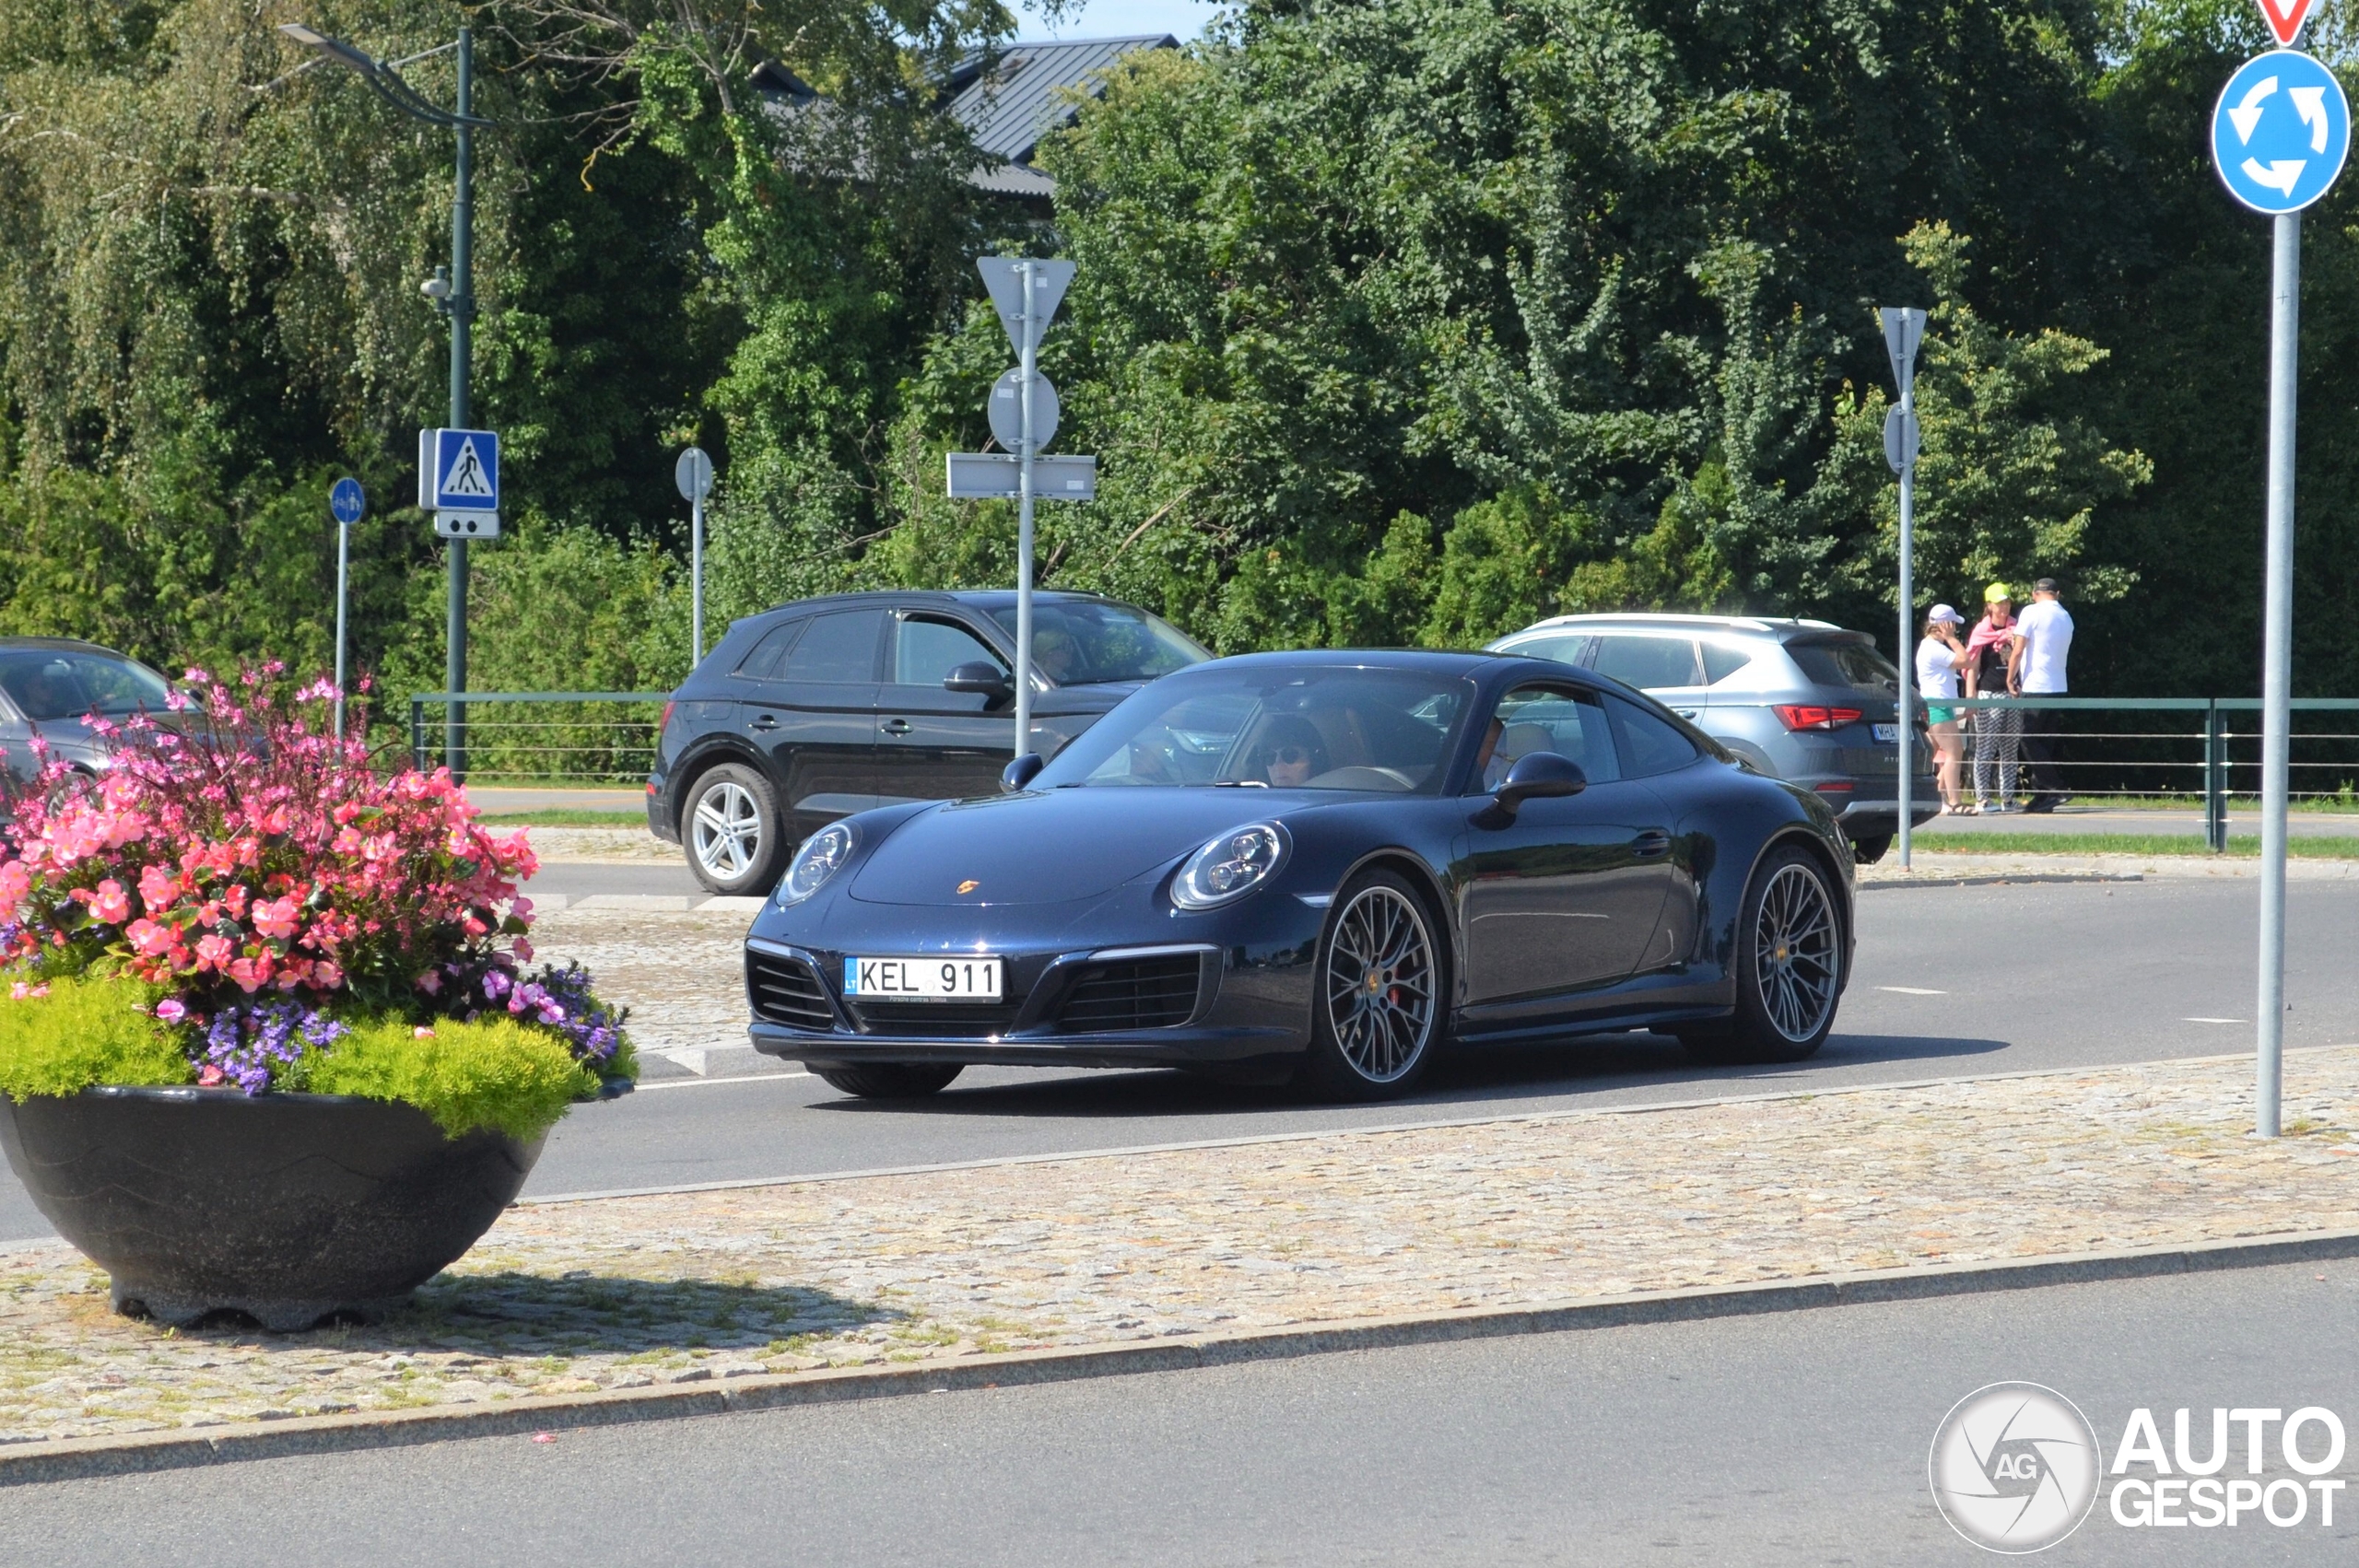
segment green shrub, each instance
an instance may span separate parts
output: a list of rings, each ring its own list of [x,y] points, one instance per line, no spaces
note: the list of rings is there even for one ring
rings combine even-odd
[[[423,1036],[405,1018],[352,1023],[350,1031],[326,1050],[308,1052],[291,1087],[315,1093],[350,1094],[410,1104],[428,1113],[452,1137],[487,1127],[526,1141],[556,1124],[574,1100],[598,1091],[598,1079],[576,1062],[562,1036],[501,1015],[469,1023],[440,1019]]]
[[[487,1128],[527,1141],[557,1123],[574,1101],[599,1090],[599,1077],[577,1062],[562,1035],[499,1014],[471,1023],[440,1019],[424,1035],[407,1017],[346,1021],[349,1030],[326,1049],[308,1049],[277,1087],[287,1091],[345,1094],[410,1104],[426,1112],[452,1137]],[[127,978],[89,977],[51,978],[44,993],[11,998],[16,975],[0,977],[0,1092],[19,1102],[35,1095],[68,1095],[95,1085],[158,1086],[194,1084],[197,1077],[180,1034],[158,1023],[147,1010],[160,992]],[[631,1075],[634,1065],[627,1042],[607,1065],[611,1071]]]
[[[151,1086],[194,1083],[194,1072],[176,1038],[147,1011],[158,992],[135,983],[91,977],[58,977],[47,981],[47,994],[12,1000],[8,993],[18,982],[38,989],[39,981],[19,981],[14,975],[0,977],[0,1092],[19,1102],[37,1095],[66,1096],[96,1084]]]

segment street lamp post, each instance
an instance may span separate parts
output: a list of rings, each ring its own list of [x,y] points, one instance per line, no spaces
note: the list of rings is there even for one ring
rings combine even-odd
[[[410,61],[381,62],[355,47],[299,23],[288,23],[277,29],[291,41],[319,52],[323,58],[357,72],[382,99],[413,118],[454,131],[455,147],[451,263],[423,286],[423,291],[445,315],[450,322],[449,426],[460,429],[468,427],[471,323],[476,307],[472,288],[472,176],[474,131],[491,123],[473,116],[471,29],[461,27],[454,45],[456,72],[455,107],[447,112],[424,99],[399,76],[396,67]],[[447,563],[446,689],[454,698],[446,707],[446,761],[454,778],[465,776],[465,705],[454,699],[466,689],[468,543],[462,537],[449,542]]]

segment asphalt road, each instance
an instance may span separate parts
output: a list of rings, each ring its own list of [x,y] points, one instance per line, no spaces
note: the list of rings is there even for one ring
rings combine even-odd
[[[1992,1381],[2035,1381],[2061,1392],[2084,1412],[2110,1465],[2134,1408],[2154,1410],[2166,1445],[2178,1407],[2193,1410],[2200,1454],[2215,1408],[2322,1406],[2359,1421],[2359,1267],[2337,1263],[1313,1357],[1295,1361],[563,1433],[549,1444],[517,1436],[7,1490],[0,1562],[212,1565],[497,1563],[587,1568],[607,1563],[964,1565],[1233,1564],[1973,1563],[1990,1561],[1943,1523],[1927,1489],[1927,1449],[1952,1403]],[[2114,1522],[2104,1494],[2077,1532],[2038,1559],[2060,1565],[2351,1562],[2359,1532],[2359,1496],[2346,1489],[2326,1527],[2311,1496],[2301,1525],[2130,1529]],[[2294,1480],[2269,1431],[2261,1480]],[[2359,1449],[2336,1474],[2359,1480]]]
[[[971,1069],[945,1094],[919,1104],[855,1101],[747,1052],[714,1053],[714,1077],[658,1082],[618,1102],[579,1109],[554,1131],[527,1195],[612,1190],[1310,1130],[2236,1052],[2252,1048],[2255,883],[2246,880],[1874,888],[1862,892],[1860,966],[1828,1045],[1811,1061],[1788,1068],[1716,1069],[1691,1065],[1675,1041],[1645,1034],[1476,1053],[1442,1063],[1412,1099],[1372,1106],[1309,1106],[1282,1092],[1218,1086],[1169,1072]],[[2289,1046],[2359,1042],[2359,883],[2295,881],[2289,886]],[[51,1234],[15,1178],[0,1170],[0,1243]]]

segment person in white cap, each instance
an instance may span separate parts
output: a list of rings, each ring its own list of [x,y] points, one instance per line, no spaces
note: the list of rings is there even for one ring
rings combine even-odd
[[[1944,603],[1934,605],[1928,614],[1924,635],[1915,653],[1916,685],[1926,702],[1931,736],[1937,755],[1942,814],[1957,813],[1961,807],[1961,772],[1964,746],[1958,708],[1946,705],[1960,696],[1960,673],[1969,657],[1958,633],[1964,618],[1954,607]]]

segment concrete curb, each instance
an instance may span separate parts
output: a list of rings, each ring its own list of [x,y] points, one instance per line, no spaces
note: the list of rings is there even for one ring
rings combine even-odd
[[[1899,888],[1931,888],[2019,883],[2112,883],[2142,882],[2145,876],[2139,872],[2039,872],[1921,873],[1913,871],[1907,874],[1860,879],[1855,884],[1858,892]]]
[[[0,1446],[0,1486],[32,1484],[286,1457],[358,1452],[440,1441],[573,1429],[897,1397],[1239,1364],[1322,1354],[1523,1335],[1648,1325],[2154,1277],[2359,1257],[2359,1229],[1982,1263],[1935,1265],[1743,1284],[1641,1293],[1584,1301],[1059,1349],[935,1363],[754,1376],[713,1384],[517,1399],[479,1407],[294,1419],[231,1430],[204,1429]]]

